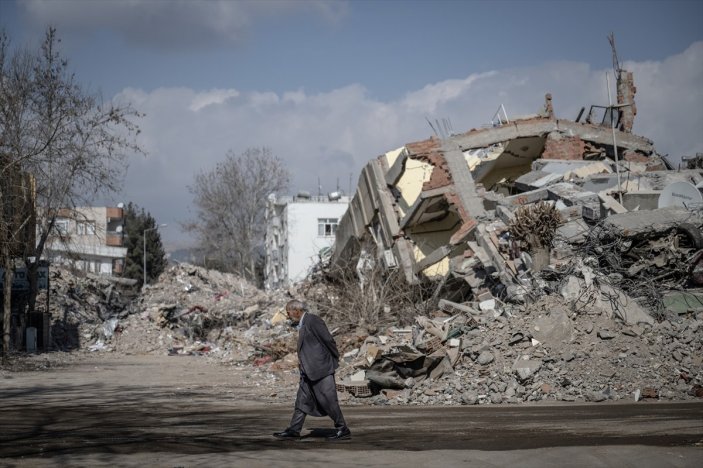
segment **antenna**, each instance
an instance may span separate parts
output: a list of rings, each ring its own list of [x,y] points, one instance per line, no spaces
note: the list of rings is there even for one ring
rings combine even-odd
[[[609,80],[609,76],[606,71],[606,82],[608,97],[610,117],[611,121],[611,127],[613,143],[614,158],[616,167],[617,177],[617,187],[618,191],[619,201],[622,205],[622,192],[621,185],[620,164],[618,156],[618,150],[616,138],[615,128],[614,109],[611,96]]]
[[[613,68],[615,73],[616,79],[619,81],[621,78],[622,69],[620,65],[617,53],[614,34],[612,31],[608,36],[608,40],[610,44],[612,51]]]
[[[318,175],[318,196],[321,196],[322,194],[322,188],[320,178]]]
[[[433,131],[435,135],[435,136],[440,137],[439,133],[438,132],[433,125],[430,120],[426,117],[426,120]]]

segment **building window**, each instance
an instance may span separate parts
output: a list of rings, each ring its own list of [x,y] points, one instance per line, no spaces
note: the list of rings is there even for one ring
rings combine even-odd
[[[81,221],[77,223],[77,235],[95,235],[95,221]]]
[[[57,234],[62,235],[63,235],[67,234],[69,225],[69,221],[65,219],[57,219],[54,224],[54,229]]]
[[[318,218],[318,237],[328,237],[335,236],[337,230],[338,222],[338,218]]]

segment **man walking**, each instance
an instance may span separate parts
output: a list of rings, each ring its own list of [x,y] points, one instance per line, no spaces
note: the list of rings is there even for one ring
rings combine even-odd
[[[336,344],[324,321],[318,316],[308,313],[304,304],[297,300],[290,300],[286,306],[286,313],[299,330],[297,349],[300,372],[300,381],[296,399],[294,412],[289,427],[283,431],[272,434],[279,439],[296,439],[300,437],[300,433],[307,415],[318,416],[328,416],[333,420],[336,431],[328,440],[346,440],[351,439],[351,433],[347,426],[339,406],[336,389],[334,373],[338,366],[339,354]]]

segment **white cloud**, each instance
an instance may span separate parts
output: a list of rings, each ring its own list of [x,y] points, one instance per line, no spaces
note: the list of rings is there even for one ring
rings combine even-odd
[[[679,161],[681,156],[703,152],[703,140],[700,136],[703,132],[703,42],[693,43],[686,51],[659,62],[626,62],[623,66],[633,72],[636,88],[637,115],[635,122],[635,131],[652,139],[660,152],[664,154],[668,153],[673,161]]]
[[[397,101],[387,102],[371,99],[363,86],[353,85],[320,94],[307,94],[301,90],[292,90],[280,95],[270,92],[240,93],[233,89],[200,91],[183,88],[162,88],[149,92],[126,88],[117,98],[132,101],[136,108],[147,115],[141,122],[143,143],[150,156],[132,160],[123,199],[137,202],[155,215],[158,221],[171,224],[164,234],[166,240],[178,238],[176,223],[194,215],[188,211],[192,198],[187,189],[197,171],[212,168],[231,149],[239,153],[250,147],[268,146],[285,161],[293,176],[291,191],[304,190],[316,192],[318,176],[325,192],[340,188],[348,191],[350,174],[355,187],[360,170],[371,158],[409,142],[425,139],[433,134],[425,119],[449,118],[456,131],[465,131],[488,123],[500,104],[504,104],[511,117],[539,112],[544,103],[544,93],[552,92],[557,117],[574,119],[582,106],[608,103],[604,70],[593,70],[584,63],[560,62],[534,67],[496,71],[435,83],[407,94]],[[660,62],[624,63],[635,74],[637,113],[634,132],[652,139],[661,153],[669,153],[677,159],[682,155],[703,151],[700,132],[703,127],[703,43],[695,43],[682,53]]]
[[[221,0],[196,1],[192,0],[172,0],[166,1],[144,0],[24,0],[17,4],[31,20],[40,25],[53,24],[61,29],[92,30],[105,29],[112,30],[129,42],[159,49],[176,49],[184,47],[200,47],[208,45],[235,44],[244,39],[256,20],[261,17],[279,15],[300,11],[320,17],[328,21],[337,21],[347,13],[347,3],[339,0],[317,0],[311,1],[295,0],[243,1]]]
[[[228,99],[237,97],[241,93],[234,89],[214,89],[206,92],[198,93],[193,99],[189,107],[191,110],[196,112],[208,106],[215,104],[221,104],[228,100]]]

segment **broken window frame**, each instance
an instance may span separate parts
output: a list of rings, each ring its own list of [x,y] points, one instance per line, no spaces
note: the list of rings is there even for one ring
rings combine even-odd
[[[593,123],[596,109],[603,109],[602,119],[597,125],[608,128],[614,127],[615,128],[619,128],[620,122],[622,118],[622,112],[618,106],[609,106],[591,105],[589,112],[586,119],[586,123]]]

